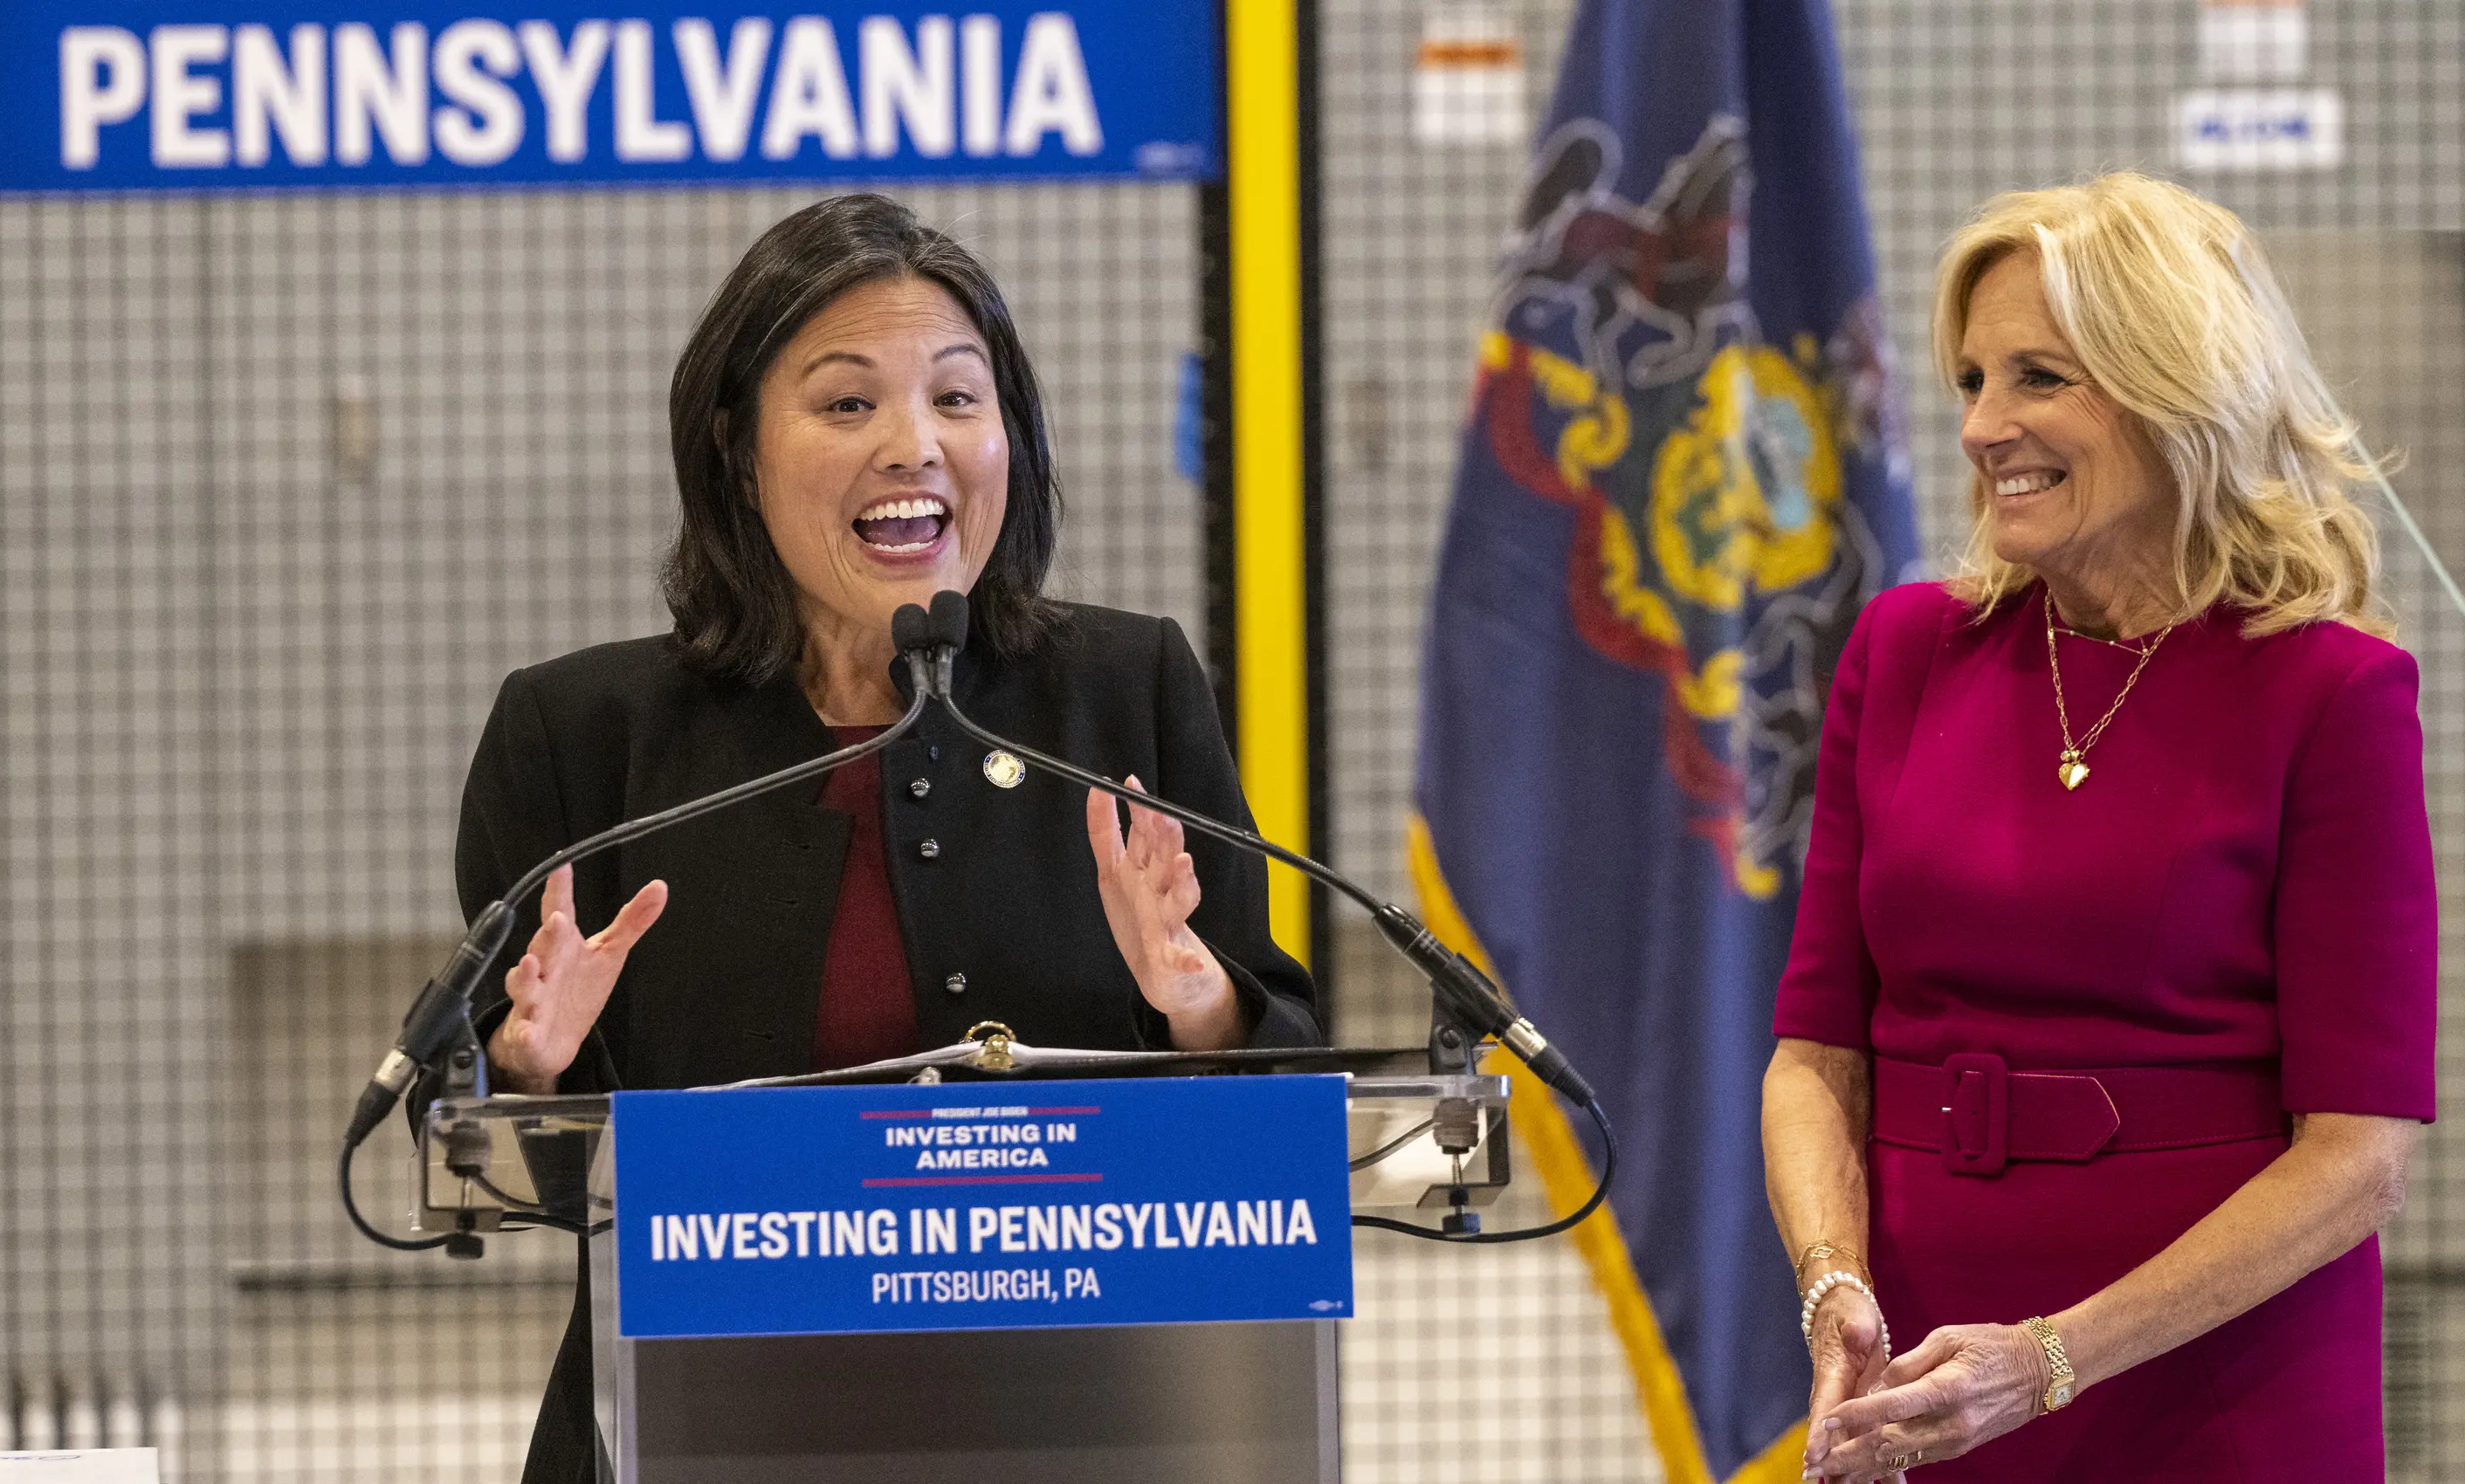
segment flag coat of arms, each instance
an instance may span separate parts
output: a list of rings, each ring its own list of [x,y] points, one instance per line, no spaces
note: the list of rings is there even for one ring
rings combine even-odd
[[[1428,633],[1412,856],[1429,915],[1489,965],[1600,1091],[1622,1145],[1610,1223],[1588,1222],[1582,1239],[1635,1368],[1638,1395],[1673,1482],[1794,1477],[1809,1379],[1792,1276],[1765,1207],[1759,1137],[1760,1081],[1794,914],[1827,681],[1860,606],[1914,566],[1916,539],[1896,373],[1879,305],[1839,61],[1824,0],[1583,0],[1485,321]],[[1590,1178],[1560,1111],[1529,1091],[1518,1106],[1554,1196],[1580,1197]]]

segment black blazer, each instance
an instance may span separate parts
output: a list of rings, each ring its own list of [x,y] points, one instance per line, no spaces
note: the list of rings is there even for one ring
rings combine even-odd
[[[935,708],[882,756],[884,841],[922,1047],[952,1043],[975,1021],[999,1020],[1034,1046],[1123,1049],[1167,1044],[1165,1020],[1145,1005],[1105,924],[1085,833],[1083,790],[1038,772],[1005,789],[987,777],[986,753]],[[576,866],[575,902],[584,931],[596,931],[645,882],[663,877],[672,889],[666,912],[635,947],[597,1026],[559,1087],[566,1093],[680,1087],[810,1071],[821,977],[853,819],[818,806],[823,782],[814,779],[617,848]],[[756,689],[688,671],[663,637],[589,648],[509,676],[483,732],[466,786],[455,860],[463,911],[474,916],[540,858],[584,835],[823,753],[834,744],[791,675]],[[976,641],[958,658],[952,693],[970,718],[990,730],[1116,778],[1134,772],[1152,792],[1248,827],[1251,819],[1203,672],[1178,627],[1170,621],[1073,604],[1059,631],[1028,659],[1006,662]],[[1194,833],[1188,838],[1204,894],[1190,923],[1226,968],[1264,1047],[1323,1044],[1311,979],[1269,936],[1264,863]],[[524,1484],[592,1478],[588,1292],[579,1298],[534,1436]],[[483,1042],[509,1010],[501,981],[538,926],[535,896],[479,991],[474,1018]]]

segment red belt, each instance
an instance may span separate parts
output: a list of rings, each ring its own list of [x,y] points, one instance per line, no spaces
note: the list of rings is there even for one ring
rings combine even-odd
[[[2273,1067],[2158,1067],[2063,1072],[2012,1072],[1997,1053],[1962,1053],[1938,1068],[1876,1057],[1874,1136],[1880,1142],[1942,1152],[1948,1172],[1994,1176],[2011,1160],[2083,1162],[2102,1154],[2179,1148],[2285,1135],[2291,1125],[2281,1104],[2278,1074]]]

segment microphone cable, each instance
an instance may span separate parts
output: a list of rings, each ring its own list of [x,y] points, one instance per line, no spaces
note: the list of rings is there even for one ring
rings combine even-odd
[[[456,1233],[448,1233],[423,1238],[403,1238],[382,1231],[367,1222],[356,1205],[351,1180],[352,1161],[362,1140],[345,1141],[338,1157],[337,1175],[342,1203],[348,1218],[361,1234],[376,1244],[395,1251],[428,1251],[445,1246]]]
[[[1543,1225],[1502,1231],[1454,1233],[1401,1220],[1374,1215],[1353,1214],[1350,1219],[1353,1227],[1386,1230],[1441,1243],[1470,1245],[1505,1243],[1542,1238],[1562,1233],[1584,1222],[1603,1204],[1613,1178],[1617,1153],[1615,1138],[1597,1097],[1584,1104],[1599,1129],[1605,1149],[1601,1172],[1589,1196],[1574,1212]]]
[[[373,1243],[395,1251],[417,1251],[442,1248],[465,1233],[457,1231],[421,1238],[400,1238],[372,1227],[358,1208],[351,1185],[351,1167],[358,1143],[350,1143],[341,1151],[338,1163],[338,1183],[344,1210],[356,1229]],[[506,1216],[522,1224],[499,1227],[500,1231],[547,1229],[586,1237],[606,1229],[608,1223],[576,1222],[515,1199],[482,1176],[468,1177],[487,1194],[504,1206]]]

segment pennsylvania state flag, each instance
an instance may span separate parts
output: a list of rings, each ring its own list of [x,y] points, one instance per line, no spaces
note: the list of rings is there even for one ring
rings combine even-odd
[[[1916,543],[1897,378],[1877,292],[1843,83],[1825,0],[1583,0],[1487,321],[1427,638],[1412,864],[1432,924],[1478,956],[1600,1091],[1622,1145],[1612,1213],[1580,1229],[1634,1369],[1640,1400],[1673,1483],[1794,1477],[1809,1377],[1791,1273],[1765,1207],[1758,1127],[1775,992],[1794,918],[1826,685],[1859,607],[1913,565]],[[1547,1096],[1521,1089],[1517,1114],[1561,1209],[1589,1188],[1583,1149]]]

